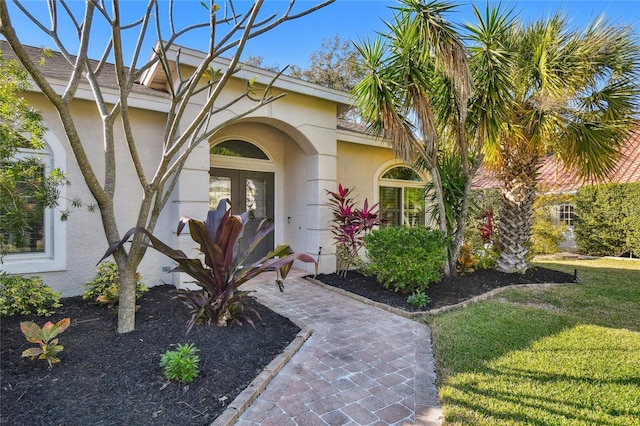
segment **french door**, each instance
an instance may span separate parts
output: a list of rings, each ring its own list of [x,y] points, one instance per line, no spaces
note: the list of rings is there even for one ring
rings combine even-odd
[[[244,251],[255,234],[262,219],[274,217],[274,173],[236,170],[217,168],[210,168],[210,208],[215,209],[222,198],[230,200],[232,208],[232,214],[240,214],[249,210],[250,220],[245,226],[244,233],[238,244],[238,250]],[[260,242],[248,259],[249,263],[256,262],[274,248],[274,237],[272,232]]]

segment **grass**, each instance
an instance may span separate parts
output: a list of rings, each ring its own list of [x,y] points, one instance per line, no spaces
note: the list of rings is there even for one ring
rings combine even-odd
[[[512,290],[501,294],[499,299],[479,303],[428,319],[432,328],[439,389],[446,425],[640,425],[640,262],[608,259],[545,262],[538,265],[573,273],[576,268],[582,284],[548,288],[532,288]]]

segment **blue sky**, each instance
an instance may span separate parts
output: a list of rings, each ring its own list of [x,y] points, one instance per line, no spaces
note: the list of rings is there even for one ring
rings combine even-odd
[[[337,34],[344,40],[355,40],[375,36],[376,31],[383,31],[385,27],[383,21],[391,18],[392,10],[388,7],[398,3],[393,0],[337,0],[336,2],[299,20],[288,22],[277,28],[252,40],[247,46],[244,53],[263,57],[263,64],[268,66],[293,64],[306,67],[310,53],[319,48],[321,41]],[[555,1],[549,0],[505,1],[503,5],[513,6],[523,21],[546,17],[558,10],[564,11],[574,25],[584,27],[587,22],[603,14],[615,24],[632,25],[640,41],[640,0]],[[39,31],[13,13],[14,25],[24,44],[54,47]],[[196,22],[206,11],[197,0],[177,0],[175,9],[178,13],[177,22]],[[471,2],[465,1],[450,14],[449,18],[456,23],[475,22],[471,10]],[[138,16],[147,3],[140,0],[129,0],[123,3],[123,9],[129,17]],[[207,46],[206,33],[201,33],[190,39],[183,39],[180,44],[202,50]],[[265,0],[264,12],[282,11],[288,6],[288,0]],[[44,2],[27,1],[22,3],[41,17],[48,19]],[[316,0],[298,0],[297,10],[316,4]],[[245,0],[235,2],[237,10],[244,10],[252,3]],[[96,43],[92,56],[99,56],[103,43]],[[77,0],[71,0],[71,5],[79,11],[84,5]],[[484,8],[485,1],[474,1],[480,8]],[[151,41],[149,41],[143,56],[150,52]],[[68,32],[66,36],[72,38],[73,32]],[[67,23],[60,28],[71,28]]]

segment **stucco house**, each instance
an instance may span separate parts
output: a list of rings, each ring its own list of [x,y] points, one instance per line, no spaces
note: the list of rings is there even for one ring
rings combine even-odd
[[[214,208],[220,198],[230,198],[237,211],[250,209],[256,221],[265,216],[275,220],[275,231],[264,250],[284,242],[319,259],[319,272],[334,272],[336,263],[325,189],[336,190],[338,183],[357,188],[358,201],[381,202],[382,214],[399,224],[404,219],[424,223],[424,206],[409,205],[409,195],[423,185],[428,177],[410,170],[393,156],[391,149],[381,141],[367,134],[361,126],[339,120],[338,115],[350,106],[350,98],[348,94],[282,75],[275,83],[272,91],[288,95],[216,133],[207,144],[201,144],[189,159],[170,200],[160,218],[155,234],[170,245],[187,251],[194,250],[190,238],[175,235],[177,221],[183,215],[204,219],[209,208]],[[72,200],[80,200],[87,205],[93,201],[70,150],[66,136],[56,111],[36,89],[23,95],[31,105],[42,112],[47,129],[46,138],[47,148],[43,160],[47,168],[58,167],[64,171],[70,183],[62,189],[59,208],[47,211],[33,238],[33,243],[22,251],[6,255],[1,268],[10,273],[40,275],[48,285],[67,296],[81,293],[81,284],[95,276],[94,268],[107,247],[99,213],[72,207]],[[161,152],[159,148],[170,98],[165,90],[167,77],[160,67],[148,70],[135,89],[129,101],[134,122],[133,133],[139,143],[145,167],[156,163]],[[73,103],[73,114],[80,119],[79,130],[85,145],[95,145],[93,163],[102,164],[101,122],[87,83],[83,80]],[[141,192],[132,168],[121,164],[115,201],[121,234],[136,224],[137,205],[129,200],[140,200]],[[149,249],[139,269],[147,286],[168,283],[181,286],[180,275],[166,272],[174,266],[168,258]],[[226,87],[220,103],[244,88],[247,80],[256,78],[256,84],[266,84],[275,76],[273,72],[245,65]],[[62,90],[71,69],[62,57],[55,54],[41,65],[44,73],[57,90]],[[198,65],[203,53],[182,47],[180,60],[183,68]],[[100,84],[115,96],[114,66],[110,65],[101,74]],[[5,59],[14,55],[6,41],[0,43]],[[61,211],[71,210],[67,221],[60,221]],[[220,58],[214,66],[225,67],[229,63]],[[230,108],[229,114],[238,113],[241,105]],[[30,54],[40,55],[40,49],[30,48]],[[124,144],[124,136],[118,134],[118,144]],[[129,161],[128,156],[122,156],[121,162]]]

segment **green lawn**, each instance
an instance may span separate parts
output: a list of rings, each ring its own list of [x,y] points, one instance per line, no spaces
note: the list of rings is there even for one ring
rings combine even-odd
[[[640,425],[640,261],[598,259],[555,263],[539,262],[540,266],[572,272],[577,268],[582,284],[542,289],[534,288],[513,290],[501,294],[499,298],[433,317],[428,320],[432,330],[440,393],[446,424],[459,425]]]

